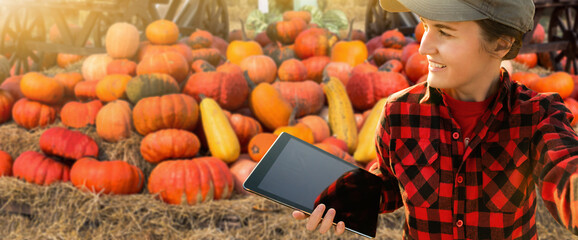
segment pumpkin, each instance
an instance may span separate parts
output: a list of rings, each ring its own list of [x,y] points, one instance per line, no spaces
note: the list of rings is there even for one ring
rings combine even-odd
[[[381,35],[378,35],[378,36],[371,38],[368,42],[367,40],[366,46],[368,50],[368,54],[369,56],[373,55],[374,51],[379,48],[382,48],[383,46],[381,40]]]
[[[103,106],[101,101],[97,100],[94,100],[89,102],[85,103],[74,101],[67,102],[62,108],[60,114],[61,122],[66,126],[73,128],[80,128],[84,127],[88,125],[94,125],[96,121],[96,117],[99,111]]]
[[[387,48],[379,48],[377,49],[376,49],[373,55],[373,59],[376,65],[380,66],[386,62],[393,59],[397,60],[401,60],[402,50],[403,49]]]
[[[193,49],[208,48],[212,46],[213,40],[213,36],[210,32],[203,30],[197,29],[192,33],[191,33],[189,37],[187,42],[189,46]]]
[[[63,100],[64,94],[64,87],[60,82],[53,78],[47,77],[40,73],[36,72],[30,72],[25,74],[22,78],[20,82],[20,88],[25,97],[31,100],[37,101],[48,104],[54,104],[59,103]]]
[[[221,55],[225,56],[227,52],[227,50],[229,43],[223,39],[217,36],[213,36],[213,42],[211,46],[211,48],[213,48],[218,49]]]
[[[139,44],[140,45],[136,61],[139,62],[143,60],[146,55],[153,54],[160,54],[165,52],[169,52],[169,51],[181,53],[178,49],[173,46],[175,45],[158,45],[152,44],[148,41],[144,41]],[[189,47],[189,51],[191,50]]]
[[[118,22],[111,25],[108,29],[106,33],[105,39],[105,43],[106,51],[109,56],[113,58],[132,58],[137,52],[139,45],[140,41],[140,37],[138,29],[133,25],[129,23],[125,22]]]
[[[96,88],[98,84],[98,81],[82,81],[78,83],[77,83],[74,88],[74,94],[76,98],[82,101],[87,101],[91,100],[98,99],[98,97],[96,93]]]
[[[538,57],[536,53],[525,53],[523,54],[519,54],[513,59],[514,61],[522,64],[529,68],[532,68],[536,66],[538,62]]]
[[[57,65],[62,68],[66,68],[73,64],[79,62],[85,56],[73,54],[59,53],[57,55],[56,62],[57,60]]]
[[[29,130],[38,127],[43,127],[53,123],[56,119],[56,110],[54,107],[40,103],[41,102],[32,101],[25,98],[22,98],[13,105],[12,112],[12,116],[14,120],[18,125],[23,127]]]
[[[148,134],[142,139],[140,146],[140,152],[144,159],[149,162],[155,164],[168,159],[177,159],[194,157],[198,152],[200,148],[200,142],[197,136],[193,133],[185,130],[177,129],[164,129]]]
[[[24,97],[20,89],[20,83],[22,76],[23,75],[18,75],[20,76],[13,76],[6,79],[0,86],[1,89],[3,89],[7,90],[11,94],[15,101],[20,99]]]
[[[200,94],[202,94],[217,101],[222,108],[228,110],[235,110],[241,107],[249,94],[249,87],[247,82],[242,75],[239,74],[218,72],[200,72],[192,74],[181,92],[194,97],[197,102],[200,102]]]
[[[127,97],[131,103],[135,104],[142,99],[148,97],[156,96],[160,96],[169,94],[180,93],[180,88],[177,81],[174,78],[167,74],[157,73],[152,74],[147,74],[139,75],[131,79],[126,85],[126,93]]]
[[[222,58],[222,56],[219,50],[214,48],[204,48],[200,49],[191,50],[192,60],[193,61],[201,59],[205,60],[215,66],[219,64]]]
[[[57,156],[62,158],[74,160],[74,161],[83,157],[97,157],[99,149],[95,141],[90,137],[78,131],[74,131],[61,127],[52,127],[42,133],[39,139],[39,145],[44,154],[51,156]]]
[[[267,32],[265,31],[263,31],[261,32],[255,36],[254,40],[260,44],[262,48],[266,47],[268,44],[272,43],[271,39],[267,36]]]
[[[276,129],[273,133],[274,134],[278,136],[279,135],[283,132],[285,132],[308,143],[313,144],[315,141],[314,137],[313,132],[308,126],[303,123],[297,122],[295,122],[295,119],[292,119],[290,124],[287,126],[283,126]]]
[[[94,193],[113,194],[132,194],[141,192],[145,182],[145,177],[142,171],[137,167],[121,160],[107,161],[98,161],[97,159],[89,157],[84,157],[75,162],[70,171],[70,179],[73,185],[79,189],[89,191]]]
[[[350,80],[346,86],[347,95],[348,95],[354,108],[363,111],[371,108],[381,99],[410,86],[406,78],[402,74],[395,72],[386,72],[376,71],[372,72],[352,75]]]
[[[345,86],[349,80],[351,71],[352,71],[353,67],[347,63],[343,62],[329,62],[325,67],[323,71],[323,76],[332,77],[338,78]]]
[[[425,30],[423,23],[423,22],[420,21],[415,27],[414,29],[414,33],[415,39],[417,43],[421,43],[421,40],[424,34]]]
[[[123,100],[116,100],[106,104],[101,108],[96,117],[96,131],[98,135],[106,141],[111,142],[117,142],[124,139],[129,138],[132,132],[132,118],[131,111],[129,103]]]
[[[278,81],[273,84],[273,86],[281,95],[286,101],[290,103],[293,108],[297,108],[296,117],[300,117],[305,115],[312,114],[319,112],[323,106],[325,102],[325,96],[322,88],[319,84],[311,80],[307,80],[302,82],[284,82]]]
[[[406,64],[408,59],[414,54],[419,52],[419,50],[420,44],[414,42],[406,45],[402,48],[401,57],[399,60],[405,65]]]
[[[201,72],[209,72],[216,71],[216,70],[215,66],[214,66],[205,60],[201,59],[197,59],[199,60],[195,60],[191,65],[191,67],[192,73]]]
[[[389,60],[380,66],[378,70],[380,71],[389,72],[395,72],[402,73],[402,72],[404,69],[403,63],[400,61],[396,59],[392,59],[390,60]]]
[[[311,20],[311,13],[308,11],[285,11],[282,16],[284,21],[286,21],[294,19],[301,19],[308,24]]]
[[[573,118],[570,124],[573,128],[574,127],[578,125],[578,101],[572,98],[568,97],[569,98],[564,99],[564,103],[570,111],[572,114]]]
[[[307,23],[303,19],[295,18],[295,19],[280,21],[269,24],[266,30],[267,35],[271,40],[279,42],[283,44],[293,44],[296,38],[299,33],[306,29]]]
[[[250,80],[256,84],[263,82],[271,83],[276,79],[277,75],[277,66],[275,62],[271,57],[264,55],[254,55],[246,58],[241,61],[240,66],[242,70],[247,72]]]
[[[94,54],[87,57],[83,62],[81,70],[83,77],[86,81],[97,81],[103,78],[107,73],[107,67],[109,63],[113,60],[111,57],[106,54]]]
[[[74,90],[76,85],[80,82],[85,81],[84,80],[81,74],[77,72],[67,72],[63,73],[59,73],[55,75],[54,74],[54,79],[58,81],[64,88],[64,97],[67,98],[73,98],[75,95]]]
[[[332,47],[338,39],[336,35],[323,28],[310,28],[300,33],[297,37],[294,44],[294,49],[297,56],[298,57],[303,60],[308,58],[312,56],[329,56]]]
[[[520,71],[521,72],[517,72],[510,75],[510,79],[513,81],[517,82],[524,85],[532,90],[532,86],[537,79],[542,78],[537,73]]]
[[[70,168],[66,165],[55,160],[40,153],[32,151],[25,151],[17,157],[14,161],[12,168],[14,176],[19,179],[25,180],[26,182],[33,183],[40,185],[49,185],[58,181],[66,182],[70,180]]]
[[[248,147],[248,153],[251,159],[256,162],[259,162],[265,154],[275,141],[277,139],[277,135],[272,133],[263,132],[263,133],[256,134],[254,137],[252,137],[248,144],[247,149]]]
[[[113,101],[119,99],[126,99],[126,95],[125,90],[128,83],[132,78],[130,75],[118,74],[114,74],[110,75],[106,75],[103,79],[99,81],[96,87],[96,94],[99,99],[104,102],[108,102]]]
[[[429,72],[429,63],[426,56],[416,53],[411,56],[408,60],[405,66],[405,72],[409,80],[415,83],[416,82],[418,81],[420,77],[421,77]]]
[[[381,36],[381,42],[383,47],[388,48],[392,48],[401,49],[405,44],[405,36],[397,29],[392,29],[384,32]]]
[[[12,112],[12,108],[14,104],[14,99],[8,90],[0,89],[0,124],[6,122],[11,119]]]
[[[331,49],[331,62],[345,62],[349,64],[353,67],[365,61],[368,57],[368,53],[366,45],[362,41],[356,40],[351,41],[338,41]]]
[[[189,46],[184,43],[178,43],[171,46],[171,51],[176,52],[180,54],[184,57],[187,62],[188,66],[189,65],[194,61],[192,50],[193,51]]]
[[[295,59],[289,59],[285,61],[284,61],[279,68],[277,74],[280,80],[283,81],[298,82],[306,80],[307,74],[307,69],[303,63],[299,60]]]
[[[330,136],[330,128],[326,120],[325,120],[321,117],[317,115],[307,115],[297,120],[299,122],[304,124],[312,130],[314,139],[314,142],[317,143],[322,141]]]
[[[0,176],[11,176],[12,174],[12,165],[13,161],[12,157],[8,153],[1,150],[0,151]]]
[[[292,58],[296,58],[296,56],[293,45],[283,46],[281,43],[277,42],[278,43],[273,43],[266,46],[264,50],[264,54],[272,58],[275,62],[278,68],[284,61]]]
[[[321,141],[321,143],[325,143],[330,144],[337,147],[343,151],[347,152],[348,151],[347,142],[344,140],[340,139],[335,136],[330,136]]]
[[[239,141],[241,148],[241,152],[247,152],[247,145],[251,138],[257,134],[263,132],[261,124],[255,119],[251,117],[236,113],[232,114],[226,113],[230,123]]]
[[[150,133],[158,130],[171,128],[189,130],[194,130],[199,119],[199,109],[197,101],[193,97],[183,94],[170,94],[167,95],[143,98],[142,100],[137,103],[133,109],[133,115],[134,125],[137,131],[144,136]]]
[[[163,19],[159,19],[154,21],[147,25],[145,32],[147,38],[151,43],[156,44],[164,44],[164,45],[176,43],[179,37],[179,29],[175,22]]]
[[[228,45],[226,54],[226,58],[231,62],[235,64],[240,65],[242,60],[249,56],[256,55],[263,55],[263,50],[261,46],[255,41],[250,40],[248,41],[234,40]]]
[[[189,66],[185,58],[181,54],[174,52],[165,52],[158,54],[150,54],[146,55],[143,59],[137,66],[137,75],[149,74],[156,73],[162,73],[170,75],[172,77],[179,83],[183,82],[186,78],[188,74],[189,70]]]
[[[234,190],[234,182],[233,177],[227,165],[220,159],[213,157],[200,157],[189,160],[174,160],[161,162],[151,171],[148,182],[148,189],[150,193],[157,194],[161,200],[170,204],[181,204],[194,205],[212,200],[227,199],[231,197]]]
[[[562,99],[567,98],[572,92],[574,88],[574,81],[569,73],[559,71],[552,73],[547,76],[537,79],[532,85],[532,89],[536,91],[541,93],[550,92],[554,92],[559,94]]]
[[[314,82],[320,83],[322,80],[323,76],[323,72],[325,68],[331,61],[329,57],[325,56],[313,56],[302,61],[302,62],[306,68],[307,72],[307,74],[306,79],[316,81]]]
[[[116,74],[124,74],[129,75],[134,77],[136,74],[137,63],[133,61],[126,59],[113,59],[107,66],[107,75]]]
[[[255,167],[257,163],[250,158],[247,154],[243,154],[230,166],[230,170],[234,180],[235,184],[235,192],[239,194],[247,194],[248,192],[243,188],[243,184]]]
[[[283,98],[283,96],[271,84],[263,82],[254,87],[249,96],[249,105],[254,115],[266,129],[273,130],[279,127],[288,125],[290,116],[293,111],[293,108],[289,102]]]
[[[244,74],[242,69],[241,69],[239,65],[231,63],[231,62],[228,61],[218,66],[216,69],[217,72],[231,73],[232,74],[242,75]]]

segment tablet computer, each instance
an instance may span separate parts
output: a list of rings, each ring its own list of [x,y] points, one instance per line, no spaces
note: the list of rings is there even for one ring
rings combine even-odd
[[[347,230],[369,238],[375,237],[378,219],[382,182],[380,178],[373,174],[287,133],[283,131],[253,170],[242,186],[248,191],[289,207],[311,214],[315,207],[321,203],[327,205],[326,209],[333,208],[337,211],[334,220],[334,224],[340,221],[344,221]]]

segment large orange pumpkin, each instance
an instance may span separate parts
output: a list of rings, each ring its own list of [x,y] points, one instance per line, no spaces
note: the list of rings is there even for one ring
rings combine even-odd
[[[117,142],[124,139],[129,138],[132,132],[132,115],[131,109],[129,103],[123,100],[117,100],[110,102],[101,108],[96,117],[96,131],[98,135],[106,141],[111,142]]]
[[[139,46],[140,40],[139,36],[140,36],[138,29],[133,25],[129,23],[123,22],[118,22],[113,24],[108,28],[105,39],[105,45],[107,54],[113,58],[132,58],[137,52]]]
[[[306,80],[307,74],[307,69],[304,64],[300,60],[296,59],[292,58],[294,59],[289,59],[283,62],[279,68],[277,74],[279,78],[279,80],[283,81],[298,82]]]
[[[5,122],[11,119],[12,112],[12,108],[14,104],[14,99],[8,90],[0,89],[0,124]]]
[[[12,111],[12,116],[15,122],[19,125],[29,130],[38,127],[43,127],[53,123],[56,119],[56,109],[51,106],[43,104],[39,102],[29,100],[26,98],[22,98],[14,104]]]
[[[12,171],[13,169],[13,175],[19,179],[22,179],[30,183],[34,183],[40,185],[49,185],[58,181],[66,182],[70,180],[70,168],[67,166],[55,160],[40,153],[32,151],[26,151],[19,155],[14,161]]]
[[[194,97],[197,102],[200,102],[200,94],[203,94],[207,97],[214,99],[223,109],[230,110],[235,110],[241,107],[247,98],[250,90],[247,82],[242,75],[233,73],[227,73],[218,71],[216,72],[200,72],[192,74],[181,92]]]
[[[0,176],[11,176],[12,174],[12,167],[13,161],[11,156],[7,152],[0,150]]]
[[[200,142],[197,136],[193,133],[185,130],[177,129],[163,129],[146,135],[141,142],[140,147],[140,152],[144,159],[149,162],[155,164],[168,159],[181,159],[194,157],[198,152],[200,148]]]
[[[96,88],[98,84],[98,81],[82,81],[78,83],[77,83],[74,88],[74,94],[76,98],[82,101],[87,101],[91,100],[98,99],[98,97],[96,93]]]
[[[59,103],[63,100],[64,94],[64,87],[60,82],[53,78],[45,76],[43,74],[36,72],[30,72],[25,74],[20,82],[20,88],[25,97],[31,100],[37,101],[48,104],[54,104]]]
[[[538,92],[544,93],[547,92],[554,92],[559,94],[562,99],[567,98],[572,92],[574,88],[574,81],[571,76],[571,75],[565,72],[555,72],[547,76],[537,79],[532,85],[532,89]]]
[[[297,107],[296,117],[300,117],[305,115],[312,114],[319,112],[323,106],[325,102],[325,96],[321,85],[311,80],[307,80],[300,82],[286,82],[278,81],[273,84],[275,88],[287,102],[289,102],[293,108]]]
[[[194,205],[212,200],[227,199],[231,197],[234,190],[234,182],[233,177],[227,165],[220,159],[213,157],[201,157],[190,160],[174,160],[161,162],[154,168],[150,174],[148,182],[148,189],[150,193],[156,194],[165,202],[172,204],[181,204]]]
[[[151,43],[156,44],[164,44],[164,45],[176,43],[179,37],[179,29],[177,25],[173,22],[168,20],[162,19],[154,21],[147,26],[145,32],[147,38]]]
[[[363,42],[358,40],[348,41],[342,41],[344,40],[338,42],[332,47],[331,52],[331,62],[345,62],[349,64],[353,67],[363,62],[367,59],[368,55],[368,51],[366,46]]]
[[[180,54],[176,52],[165,52],[158,54],[150,54],[146,55],[143,59],[137,66],[137,74],[139,75],[157,73],[163,73],[167,74],[171,76],[179,83],[183,82],[186,78],[188,74],[189,70],[189,66],[187,60]]]
[[[418,81],[422,76],[428,74],[429,71],[428,66],[429,68],[429,63],[426,56],[422,55],[418,53],[414,53],[408,60],[405,66],[405,72],[409,80],[413,82],[414,83]]]
[[[99,161],[96,159],[90,157],[86,157],[78,160],[72,167],[70,174],[71,181],[73,185],[80,189],[89,191],[94,193],[113,194],[132,194],[141,192],[145,182],[145,177],[143,173],[139,168],[124,161],[119,160],[109,161]]]
[[[295,19],[280,21],[269,24],[266,30],[268,38],[272,40],[280,42],[283,44],[292,44],[295,40],[299,33],[306,29],[307,24],[304,20],[299,18],[295,18]]]
[[[194,130],[199,119],[199,107],[197,101],[192,97],[185,94],[170,94],[158,97],[149,97],[141,99],[135,106],[133,110],[133,114],[134,126],[139,133],[144,136],[150,133],[158,130],[171,128],[189,130]]]
[[[277,75],[277,66],[275,62],[271,57],[264,55],[254,55],[246,58],[241,61],[240,66],[243,71],[246,71],[248,76],[249,76],[250,80],[257,84],[264,82],[272,83],[276,79]]]
[[[77,131],[68,130],[67,128],[59,127],[52,127],[42,133],[39,139],[39,144],[40,148],[46,155],[59,157],[75,161],[83,157],[97,157],[99,149],[95,141],[89,136]]]
[[[213,42],[213,35],[209,32],[204,30],[198,29],[197,29],[192,33],[191,33],[187,41],[187,43],[192,49],[207,48],[211,47]]]
[[[306,79],[316,81],[314,82],[320,83],[322,80],[324,74],[324,70],[327,65],[331,62],[330,58],[327,56],[314,56],[309,58],[302,61],[302,62],[306,68],[307,72],[307,74]]]
[[[323,28],[311,28],[306,30],[305,30],[298,35],[295,41],[295,45],[294,49],[296,54],[299,58],[303,60],[308,58],[312,56],[329,56],[331,48],[335,43],[338,39],[336,35]]]
[[[61,110],[60,115],[61,120],[64,125],[73,128],[80,128],[84,127],[88,125],[94,125],[96,121],[96,117],[99,111],[103,106],[101,100],[95,100],[85,103],[75,101],[71,101],[67,103],[63,106]]]
[[[255,41],[249,40],[251,41],[246,41],[234,40],[228,45],[226,55],[227,59],[231,62],[235,64],[240,65],[242,60],[249,56],[256,55],[263,55],[263,50],[259,43]]]

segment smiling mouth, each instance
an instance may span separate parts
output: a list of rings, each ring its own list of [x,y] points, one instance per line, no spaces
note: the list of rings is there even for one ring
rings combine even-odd
[[[447,65],[443,65],[432,62],[429,62],[429,67],[432,68],[445,68],[446,66]]]

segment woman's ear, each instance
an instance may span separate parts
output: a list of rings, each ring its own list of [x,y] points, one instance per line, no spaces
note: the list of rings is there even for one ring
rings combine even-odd
[[[497,55],[501,58],[502,58],[509,52],[512,47],[515,40],[513,37],[507,36],[502,36],[504,37],[500,37],[496,42],[496,46],[494,50]]]

